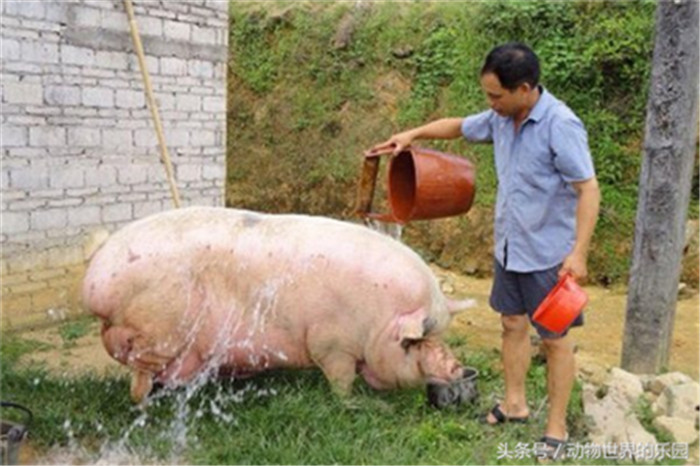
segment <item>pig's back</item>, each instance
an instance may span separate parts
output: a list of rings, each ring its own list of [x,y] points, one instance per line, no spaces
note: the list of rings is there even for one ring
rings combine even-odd
[[[427,295],[436,294],[433,284],[426,285],[425,276],[433,277],[428,268],[415,252],[397,241],[362,226],[325,218],[300,215],[268,215],[242,210],[211,207],[190,207],[157,214],[128,225],[112,235],[93,258],[86,274],[83,291],[85,303],[94,314],[112,320],[126,319],[159,331],[192,318],[206,304],[212,322],[231,317],[224,314],[258,306],[262,300],[268,299],[283,307],[281,313],[299,313],[291,317],[298,324],[329,318],[329,311],[340,308],[348,314],[342,318],[384,320],[415,302],[424,302]]]

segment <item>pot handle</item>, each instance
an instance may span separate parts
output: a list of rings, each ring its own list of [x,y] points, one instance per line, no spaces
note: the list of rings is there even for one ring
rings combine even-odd
[[[359,216],[367,216],[371,211],[371,206],[374,196],[376,181],[379,169],[380,157],[376,156],[365,157],[359,181],[354,212]]]

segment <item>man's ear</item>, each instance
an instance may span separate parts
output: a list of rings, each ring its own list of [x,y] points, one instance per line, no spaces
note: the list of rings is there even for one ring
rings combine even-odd
[[[518,87],[518,90],[526,94],[527,94],[534,89],[533,88],[528,82],[523,82],[525,83],[521,83]]]

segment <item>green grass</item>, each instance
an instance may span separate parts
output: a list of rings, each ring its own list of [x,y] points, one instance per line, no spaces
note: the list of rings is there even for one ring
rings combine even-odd
[[[471,352],[465,339],[452,338],[449,342],[463,362],[480,370],[478,385],[481,396],[475,404],[440,410],[427,406],[425,392],[420,389],[385,392],[375,392],[358,380],[351,400],[341,400],[333,396],[323,375],[317,370],[276,372],[245,380],[223,380],[207,383],[193,391],[184,389],[156,392],[146,410],[133,406],[128,397],[129,381],[126,377],[86,375],[61,379],[39,366],[25,366],[18,363],[16,355],[36,350],[21,338],[5,336],[2,342],[2,398],[28,406],[36,415],[29,432],[32,446],[41,452],[58,445],[83,448],[83,460],[96,461],[101,448],[120,448],[138,456],[143,461],[182,461],[193,464],[532,464],[535,457],[499,457],[505,444],[513,455],[519,442],[532,445],[544,430],[545,367],[534,362],[528,375],[527,384],[534,421],[527,425],[485,426],[478,419],[503,395],[497,352]],[[572,397],[568,420],[572,441],[586,443],[586,433],[582,410],[581,391],[577,384]],[[564,464],[605,464],[598,460],[579,460],[565,460]]]
[[[94,318],[86,316],[82,318],[67,321],[59,326],[58,331],[63,343],[64,348],[75,346],[75,341],[89,333],[91,324],[95,322]]]

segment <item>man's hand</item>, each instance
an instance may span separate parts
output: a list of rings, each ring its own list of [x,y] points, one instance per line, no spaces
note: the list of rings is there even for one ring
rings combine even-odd
[[[558,273],[559,278],[562,278],[566,273],[570,273],[577,282],[584,280],[587,276],[587,258],[585,254],[574,252],[566,257]]]
[[[397,155],[411,145],[413,138],[410,131],[406,131],[392,136],[391,138],[384,142],[376,145],[364,153],[365,157],[374,157],[388,154]]]
[[[374,157],[388,154],[397,155],[408,148],[414,140],[421,139],[454,139],[461,136],[462,118],[443,118],[419,127],[414,128],[394,135],[388,140],[373,147],[364,153],[365,157]]]
[[[578,198],[576,217],[576,240],[572,251],[565,259],[559,272],[560,277],[567,273],[571,273],[575,280],[582,280],[586,278],[587,274],[587,254],[597,219],[598,215],[600,199],[600,193],[597,178],[593,177],[587,180],[579,182],[573,182],[572,185],[577,194]]]

